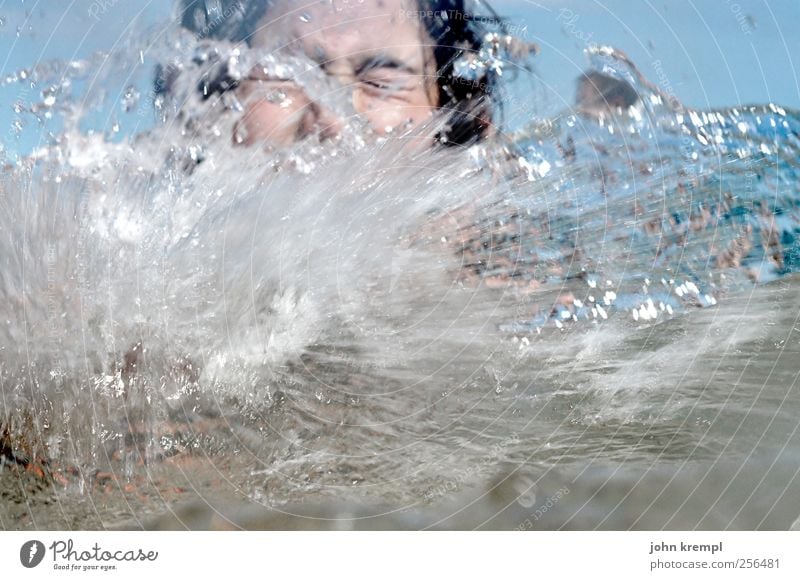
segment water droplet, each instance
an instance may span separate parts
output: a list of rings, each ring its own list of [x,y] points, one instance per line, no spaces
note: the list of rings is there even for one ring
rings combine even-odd
[[[124,111],[128,113],[135,109],[139,101],[140,94],[135,87],[128,85],[130,86],[126,87],[123,93],[122,103]]]
[[[236,127],[234,133],[234,139],[237,144],[242,144],[246,141],[247,137],[247,131],[243,124],[239,123]]]

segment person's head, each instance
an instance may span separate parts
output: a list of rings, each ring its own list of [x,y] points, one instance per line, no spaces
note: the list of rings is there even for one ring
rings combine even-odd
[[[590,71],[582,75],[578,81],[576,95],[576,107],[579,112],[592,117],[599,117],[605,115],[612,115],[618,111],[626,111],[637,104],[641,98],[636,90],[629,82],[595,71]]]
[[[491,122],[493,79],[490,73],[470,81],[456,77],[453,66],[462,54],[479,50],[485,33],[481,21],[465,10],[465,0],[254,0],[242,7],[241,23],[233,33],[221,26],[215,36],[225,35],[230,40],[243,41],[253,48],[282,49],[303,52],[352,94],[353,109],[368,121],[376,133],[401,132],[423,125],[439,110],[445,115],[436,138],[450,144],[464,144],[478,140],[486,134]],[[266,141],[282,144],[316,132],[324,137],[337,133],[341,121],[303,92],[293,79],[270,78],[256,67],[245,80],[227,83],[226,87],[236,85],[246,108],[239,125],[244,144]],[[199,18],[198,3],[206,10],[203,0],[186,0],[191,4],[184,17],[184,27],[195,29],[211,17],[206,11],[204,21]]]

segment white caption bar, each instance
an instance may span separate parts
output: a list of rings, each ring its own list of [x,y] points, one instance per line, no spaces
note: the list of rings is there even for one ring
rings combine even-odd
[[[636,532],[572,532],[512,533],[445,532],[441,533],[303,532],[287,533],[267,532],[3,532],[0,544],[0,560],[4,578],[183,578],[192,573],[202,573],[202,577],[249,578],[255,572],[263,578],[420,578],[456,578],[549,577],[608,574],[616,578],[800,578],[800,535],[793,532],[726,533]]]

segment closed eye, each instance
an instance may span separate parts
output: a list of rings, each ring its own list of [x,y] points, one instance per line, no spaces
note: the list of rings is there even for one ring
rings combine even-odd
[[[356,75],[360,82],[370,91],[388,93],[393,91],[400,92],[413,89],[420,73],[408,64],[389,55],[377,55],[367,59],[356,68]]]
[[[388,93],[402,92],[414,89],[417,82],[416,76],[406,71],[390,68],[373,68],[361,74],[358,81],[369,90],[377,92]]]
[[[380,80],[364,79],[362,83],[370,87],[378,89],[387,90],[391,89],[393,85],[389,82]]]

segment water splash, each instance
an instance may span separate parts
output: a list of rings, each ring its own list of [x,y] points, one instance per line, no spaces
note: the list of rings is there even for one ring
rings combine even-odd
[[[529,127],[506,149],[487,144],[462,152],[454,150],[410,154],[393,140],[378,140],[354,122],[337,143],[310,141],[280,152],[231,147],[240,104],[226,87],[255,66],[298,78],[305,89],[348,117],[348,104],[331,98],[326,79],[301,58],[282,60],[206,39],[178,39],[162,61],[158,84],[149,97],[160,123],[148,133],[112,142],[101,133],[82,132],[72,90],[94,62],[46,64],[8,77],[14,83],[34,77],[42,89],[36,113],[57,111],[73,120],[52,144],[19,162],[4,175],[0,228],[1,370],[5,423],[15,438],[41,441],[38,454],[89,472],[111,464],[133,479],[139,458],[150,466],[178,452],[242,456],[236,483],[256,495],[268,489],[278,504],[310,492],[371,483],[384,498],[403,498],[502,440],[496,459],[554,464],[601,452],[607,461],[659,455],[682,457],[692,448],[712,454],[682,422],[686,408],[657,385],[671,362],[685,353],[667,335],[692,332],[692,320],[757,283],[785,277],[797,270],[798,117],[775,105],[705,112],[688,110],[641,77],[630,61],[609,48],[593,53],[593,71],[626,84],[636,95],[631,105],[570,112]],[[127,84],[118,102],[121,116],[142,105],[142,91]],[[642,430],[670,437],[670,445],[634,446]],[[669,320],[662,343],[638,331]],[[618,382],[635,370],[642,389],[621,389]],[[702,344],[702,355],[712,359],[719,345]],[[33,111],[32,103],[20,103],[20,114]]]

